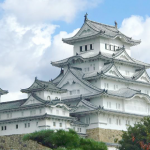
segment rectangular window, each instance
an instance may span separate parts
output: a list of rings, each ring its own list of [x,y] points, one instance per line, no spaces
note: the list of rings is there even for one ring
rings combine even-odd
[[[28,123],[28,127],[30,127],[30,123]]]
[[[38,122],[36,122],[36,126],[38,126]]]
[[[1,130],[3,130],[3,126],[2,125]]]
[[[70,95],[72,95],[72,91],[70,91]]]
[[[90,46],[90,50],[94,49],[93,48],[91,43]]]
[[[87,51],[87,45],[85,45],[85,51]]]
[[[30,112],[30,115],[32,115],[32,109]]]
[[[22,116],[24,116],[24,112],[23,111],[21,112]]]
[[[126,120],[126,125],[130,125],[130,120]]]
[[[5,125],[4,129],[7,130],[7,127]]]
[[[16,126],[16,129],[18,129],[18,123]]]
[[[104,88],[108,89],[109,88],[109,84],[108,83],[104,83]]]
[[[121,119],[117,119],[116,122],[117,125],[121,125]]]
[[[126,75],[129,75],[129,71],[126,71]]]
[[[80,94],[80,90],[77,90],[77,94]]]
[[[111,102],[107,102],[107,108],[111,108]]]
[[[114,85],[114,90],[117,90],[118,89],[118,85]]]
[[[9,118],[9,114],[7,114],[7,118]]]
[[[80,52],[82,52],[82,46],[80,46]]]
[[[114,47],[115,46],[111,45],[111,50],[114,51]]]
[[[42,109],[39,110],[40,114],[42,113]]]
[[[27,124],[25,122],[24,126],[25,124],[25,128],[27,128]]]
[[[60,127],[62,127],[62,123],[60,123]]]
[[[81,133],[81,129],[80,127],[80,131]]]
[[[56,124],[57,123],[53,122],[53,126],[56,126]]]
[[[89,72],[89,67],[87,69]]]

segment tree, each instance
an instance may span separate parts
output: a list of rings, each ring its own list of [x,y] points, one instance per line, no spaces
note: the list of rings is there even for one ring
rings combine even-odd
[[[120,143],[119,144],[121,145],[119,149],[120,150],[132,150],[130,149],[135,150],[150,150],[150,117],[144,117],[141,121],[141,122],[136,123],[133,127],[131,126],[128,127],[127,131],[123,131],[122,138],[122,140],[118,142]]]
[[[30,140],[37,141],[37,142],[42,144],[43,145],[56,150],[107,150],[107,146],[103,143],[101,142],[97,142],[93,140],[89,139],[84,139],[80,137],[79,136],[74,130],[65,131],[63,130],[58,130],[55,132],[52,130],[41,130],[43,131],[33,132],[35,133],[26,134],[23,138],[23,140]]]

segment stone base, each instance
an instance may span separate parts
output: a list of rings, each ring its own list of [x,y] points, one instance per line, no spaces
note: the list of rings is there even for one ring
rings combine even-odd
[[[105,142],[108,143],[115,143],[115,139],[121,140],[122,131],[118,130],[105,129],[99,128],[96,128],[92,129],[87,129],[86,131],[88,138],[95,139],[93,140]]]
[[[0,136],[0,150],[50,150],[50,148],[48,148],[37,143],[37,142],[29,140],[30,141],[23,141],[22,139],[24,135],[9,135],[7,136]]]

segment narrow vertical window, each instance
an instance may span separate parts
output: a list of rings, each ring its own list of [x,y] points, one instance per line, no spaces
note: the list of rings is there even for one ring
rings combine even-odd
[[[93,48],[91,43],[90,46],[90,50],[94,49]]]
[[[18,129],[18,124],[16,124],[16,129]]]
[[[7,130],[7,127],[5,125],[5,130]]]
[[[28,127],[30,127],[30,123],[28,123]]]
[[[80,46],[80,52],[82,52],[82,46]]]
[[[25,128],[27,128],[27,124],[25,122],[24,126],[25,124]]]
[[[56,126],[56,124],[57,123],[53,122],[53,126]]]
[[[60,123],[60,127],[62,127],[62,123]]]
[[[87,51],[87,45],[85,45],[85,51]]]

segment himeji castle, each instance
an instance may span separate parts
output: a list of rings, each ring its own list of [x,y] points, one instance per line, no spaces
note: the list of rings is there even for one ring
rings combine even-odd
[[[150,115],[150,78],[146,71],[146,69],[150,68],[150,64],[142,62],[131,57],[131,53],[130,48],[141,43],[141,40],[135,40],[125,35],[118,30],[116,21],[114,26],[104,24],[92,21],[88,19],[86,13],[84,23],[75,36],[62,39],[64,43],[73,45],[73,56],[57,61],[50,62],[54,66],[60,68],[60,74],[54,79],[50,81],[43,81],[36,78],[31,86],[25,89],[22,89],[21,92],[25,93],[29,96],[25,99],[15,101],[1,102],[0,105],[0,135],[23,134],[45,129],[62,129],[67,130],[70,128],[74,129],[80,136],[91,138],[98,141],[102,141],[106,143],[110,149],[116,146],[114,142],[116,139],[120,139],[120,137],[122,130],[126,131],[128,126],[133,125],[141,119],[142,117]],[[0,95],[8,93],[6,91],[0,90]]]

